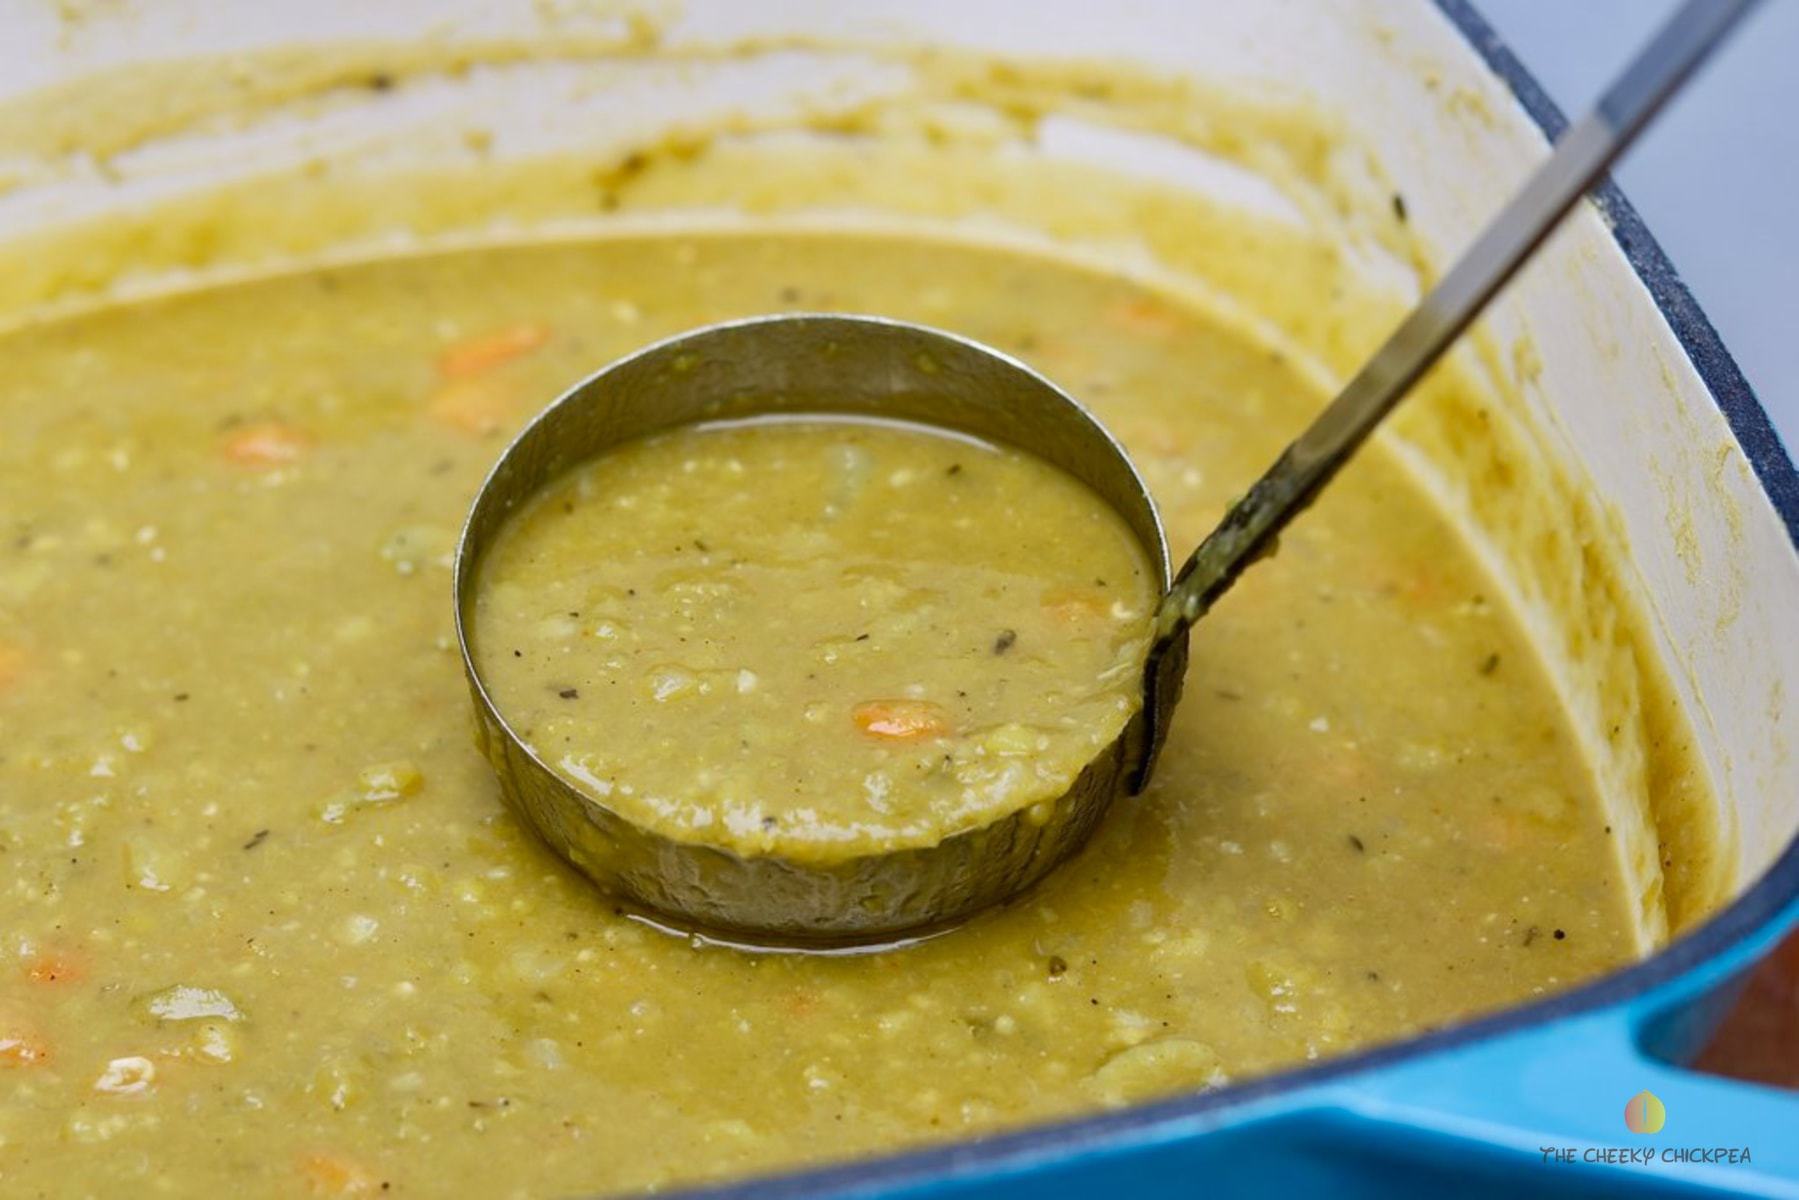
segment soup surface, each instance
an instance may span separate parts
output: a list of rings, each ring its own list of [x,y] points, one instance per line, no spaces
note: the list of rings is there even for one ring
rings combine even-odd
[[[1156,593],[1149,563],[1126,522],[1080,482],[1032,456],[918,428],[860,422],[780,422],[680,430],[623,446],[554,481],[508,521],[483,563],[474,606],[474,653],[486,687],[516,733],[567,781],[636,823],[673,838],[790,859],[831,860],[936,842],[1062,795],[1140,707],[1142,666]]]
[[[620,240],[377,262],[175,297],[21,331],[0,342],[0,893],[0,1180],[6,1193],[543,1195],[667,1185],[972,1134],[1305,1063],[1568,985],[1634,953],[1615,856],[1591,784],[1531,650],[1455,536],[1383,453],[1369,452],[1196,630],[1185,698],[1151,790],[1115,807],[1091,848],[1020,902],[928,943],[860,956],[756,955],[676,939],[628,919],[517,827],[475,747],[452,629],[448,553],[473,491],[512,427],[582,374],[649,339],[704,322],[787,307],[881,312],[949,327],[1019,353],[1092,405],[1137,457],[1178,545],[1191,545],[1321,400],[1278,353],[1130,281],[995,249],[894,237],[825,234]]]

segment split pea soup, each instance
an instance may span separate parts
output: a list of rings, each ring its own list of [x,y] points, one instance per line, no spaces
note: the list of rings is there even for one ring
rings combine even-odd
[[[1058,798],[1135,714],[1157,585],[1148,559],[1126,522],[1084,484],[1030,455],[924,427],[838,417],[687,427],[632,443],[576,468],[544,489],[502,530],[479,575],[474,608],[475,657],[497,706],[523,740],[564,779],[644,828],[741,852],[824,861],[928,844]]]
[[[1149,788],[1111,809],[1087,848],[1022,899],[902,952],[754,955],[663,935],[636,922],[520,827],[474,742],[450,596],[455,532],[501,446],[545,399],[600,363],[686,328],[786,307],[879,313],[952,329],[1019,355],[1085,400],[1132,454],[1177,545],[1192,545],[1328,395],[1261,335],[1129,278],[1047,256],[920,235],[668,232],[366,261],[138,301],[0,334],[0,1190],[3,1194],[540,1197],[652,1190],[961,1139],[1298,1067],[1561,990],[1634,958],[1633,900],[1599,783],[1507,594],[1398,456],[1378,438],[1195,630],[1187,686]],[[921,558],[955,533],[949,496],[1000,485],[1003,454],[951,443],[962,493],[935,482],[944,519],[904,530]],[[968,646],[978,662],[1010,672],[1052,644],[1011,610]],[[859,666],[838,703],[903,698],[920,665]],[[651,546],[685,570],[743,549],[708,525]],[[883,629],[859,624],[809,635],[843,656],[879,654]],[[1088,554],[1097,542],[1037,514],[1019,528]],[[607,685],[571,675],[539,703],[564,712]],[[715,648],[681,633],[665,662],[712,670]],[[866,751],[922,747],[869,741],[841,710],[821,728]],[[585,598],[537,613],[593,626],[607,613]],[[1266,285],[1326,291],[1323,259]],[[773,538],[779,491],[757,497],[751,536]],[[696,712],[642,729],[702,741]],[[746,661],[765,704],[782,670]],[[704,756],[633,752],[636,769]],[[944,588],[942,570],[900,577],[920,591]],[[868,441],[870,494],[891,486]],[[977,724],[943,696],[958,736]],[[877,571],[860,588],[901,591]]]

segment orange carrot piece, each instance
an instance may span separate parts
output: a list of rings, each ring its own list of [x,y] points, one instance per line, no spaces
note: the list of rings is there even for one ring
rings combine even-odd
[[[86,973],[84,966],[77,956],[67,952],[43,952],[30,959],[26,967],[26,978],[34,983],[47,984],[72,983],[84,977]]]
[[[48,1062],[51,1057],[49,1043],[30,1023],[0,1011],[0,1068],[37,1066]]]
[[[1120,420],[1115,426],[1115,431],[1133,455],[1152,455],[1166,457],[1178,457],[1192,455],[1194,441],[1182,431],[1169,424],[1165,419],[1146,414],[1134,420]]]
[[[444,379],[454,381],[474,378],[533,351],[547,342],[550,336],[549,327],[533,322],[523,322],[470,337],[454,343],[442,351],[437,361],[438,371]]]
[[[1532,831],[1524,820],[1513,814],[1496,810],[1483,814],[1471,824],[1471,831],[1478,842],[1490,849],[1502,852],[1510,852],[1518,850],[1532,840]]]
[[[1316,769],[1317,777],[1327,781],[1331,786],[1347,790],[1365,790],[1373,783],[1373,775],[1367,758],[1357,751],[1339,745],[1332,747]]]
[[[512,427],[517,421],[515,395],[511,390],[490,380],[465,379],[447,384],[434,394],[426,406],[428,414],[441,423],[470,436],[484,437]]]
[[[48,1047],[42,1040],[23,1032],[0,1033],[0,1067],[22,1067],[38,1065],[48,1061],[50,1056]]]
[[[337,1197],[355,1197],[372,1196],[379,1193],[379,1184],[372,1173],[358,1163],[340,1155],[320,1152],[306,1155],[300,1160],[299,1169],[301,1177],[315,1195]]]
[[[1437,607],[1449,599],[1443,581],[1435,572],[1423,567],[1402,571],[1385,585],[1387,591],[1403,603],[1413,608],[1422,609]]]
[[[863,733],[873,737],[895,740],[942,736],[949,728],[948,715],[939,705],[923,700],[896,699],[870,701],[857,705],[852,711],[852,720]]]
[[[221,445],[222,454],[230,462],[244,467],[265,468],[289,465],[300,460],[312,446],[312,439],[302,430],[282,423],[267,422],[242,427],[228,434]]]
[[[1106,315],[1108,323],[1126,332],[1139,336],[1155,338],[1170,338],[1180,330],[1180,315],[1166,302],[1151,296],[1138,296],[1108,308]]]
[[[1042,600],[1043,609],[1049,616],[1066,625],[1076,625],[1098,620],[1106,616],[1110,607],[1109,597],[1094,589],[1060,588],[1046,593]]]

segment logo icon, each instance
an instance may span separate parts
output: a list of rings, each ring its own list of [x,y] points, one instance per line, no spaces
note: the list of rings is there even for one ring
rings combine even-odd
[[[1646,1089],[1632,1097],[1625,1106],[1625,1124],[1632,1133],[1646,1135],[1659,1133],[1663,1129],[1666,1119],[1666,1110],[1661,1100]]]

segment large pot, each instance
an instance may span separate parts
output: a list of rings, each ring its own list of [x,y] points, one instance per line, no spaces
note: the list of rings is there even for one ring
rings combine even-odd
[[[1080,68],[1082,111],[1032,114],[1028,137],[1001,103],[1005,72],[982,75],[991,92],[936,96],[938,202],[895,212],[848,172],[813,198],[845,219],[948,224],[1079,244],[1082,253],[1175,278],[1205,275],[1205,264],[1157,261],[1154,232],[1096,204],[1090,230],[1039,226],[1008,202],[1002,173],[959,193],[981,145],[1026,160],[1066,160],[1267,211],[1325,237],[1368,240],[1363,201],[1403,196],[1417,254],[1372,271],[1367,328],[1312,328],[1303,308],[1261,314],[1315,353],[1319,371],[1343,372],[1426,269],[1457,249],[1562,128],[1563,117],[1463,0],[1239,4],[1012,5],[1001,0],[739,3],[553,5],[334,0],[275,6],[168,0],[151,7],[6,5],[0,51],[0,105],[52,89],[57,103],[0,112],[0,322],[195,273],[207,275],[414,242],[468,241],[659,217],[654,191],[626,202],[635,145],[725,128],[741,156],[790,133],[879,136],[898,119],[881,99],[981,56],[1116,63]],[[1389,434],[1501,573],[1542,645],[1635,853],[1626,874],[1642,896],[1642,961],[1565,993],[1440,1032],[1224,1089],[1048,1127],[748,1185],[747,1194],[1184,1194],[1219,1185],[1388,1192],[1397,1167],[1428,1183],[1484,1191],[1584,1192],[1600,1185],[1799,1193],[1799,1096],[1691,1073],[1676,1065],[1706,1034],[1736,980],[1799,914],[1799,724],[1784,696],[1799,679],[1799,477],[1728,353],[1622,195],[1607,186],[1499,302],[1464,370],[1489,374],[1496,405],[1539,461],[1539,478],[1601,514],[1607,539],[1631,554],[1602,598],[1583,592],[1578,553],[1532,557],[1512,498],[1483,485],[1444,415],[1422,402]],[[1622,701],[1589,657],[1598,601],[1638,606],[1717,798],[1719,904],[1666,920],[1657,838],[1679,842],[1620,785],[1637,753],[1599,728]],[[1329,112],[1360,165],[1264,155],[1214,101],[1221,94]],[[535,164],[594,186],[563,208],[480,183]],[[381,180],[426,171],[462,172],[466,196],[422,214]],[[1163,124],[1131,129],[1130,88],[1099,96],[1093,78],[1148,72]],[[1623,1104],[1644,1088],[1665,1102],[1668,1128],[1651,1144],[1625,1132]],[[682,220],[788,219],[746,189]],[[204,197],[254,186],[268,195],[252,224],[206,214]],[[185,60],[192,85],[173,103],[145,64]],[[1660,1151],[1748,1146],[1750,1162],[1722,1166]],[[1588,1162],[1588,1147],[1652,1148],[1648,1161]],[[81,242],[106,248],[100,259],[67,252]]]

